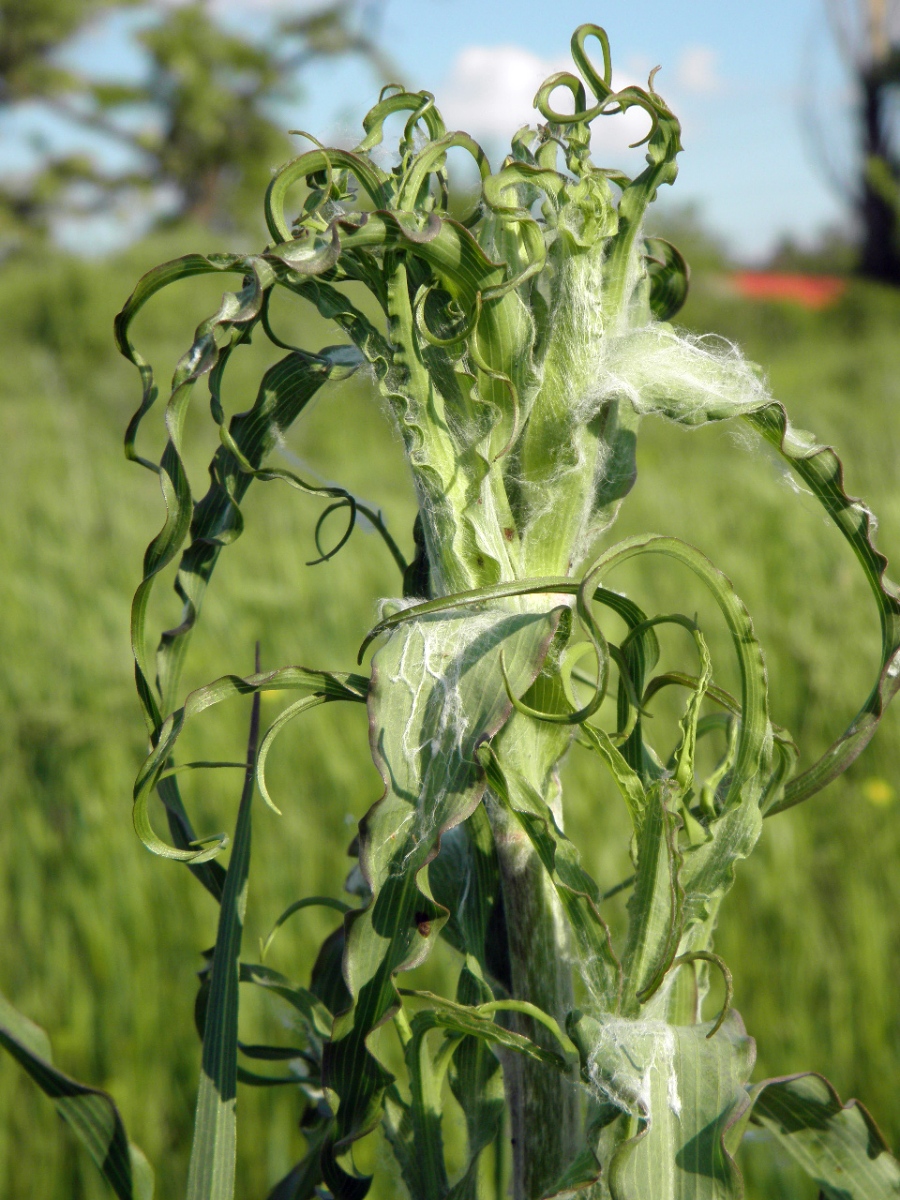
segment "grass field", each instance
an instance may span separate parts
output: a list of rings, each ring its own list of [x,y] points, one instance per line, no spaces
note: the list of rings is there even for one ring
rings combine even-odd
[[[215,936],[215,905],[182,867],[151,858],[132,833],[128,798],[144,745],[128,646],[128,607],[145,545],[163,519],[154,477],[123,461],[120,435],[138,397],[137,377],[112,348],[111,319],[143,269],[186,249],[216,245],[211,235],[192,231],[142,244],[115,261],[89,264],[54,257],[5,264],[0,303],[5,352],[0,367],[0,931],[0,990],[49,1032],[62,1068],[115,1094],[132,1135],[156,1166],[160,1198],[183,1192],[199,1059],[191,1012],[202,951]],[[900,1142],[900,1010],[895,989],[900,948],[900,710],[889,714],[873,745],[843,780],[808,805],[773,819],[726,905],[717,948],[734,971],[737,1005],[759,1044],[759,1075],[816,1069],[869,1106],[895,1148]],[[680,533],[730,574],[756,621],[769,660],[775,718],[793,731],[809,759],[843,729],[866,694],[877,655],[876,617],[849,553],[805,495],[795,495],[768,455],[722,428],[690,433],[647,421],[639,451],[639,481],[614,533]],[[797,423],[836,445],[845,457],[849,491],[867,497],[881,518],[880,547],[900,555],[900,296],[857,283],[835,308],[819,314],[737,301],[712,274],[700,273],[682,322],[736,339],[762,365]],[[185,688],[228,671],[248,672],[258,637],[266,667],[289,663],[350,670],[379,596],[399,591],[396,569],[377,538],[359,530],[335,562],[307,569],[319,504],[271,484],[250,490],[246,535],[222,559],[191,651]],[[365,713],[323,709],[287,733],[272,755],[270,778],[285,817],[257,809],[245,950],[249,955],[281,910],[300,894],[340,893],[354,824],[380,792],[366,746]],[[366,380],[324,393],[290,439],[290,454],[380,507],[407,550],[414,506],[397,443]],[[90,1200],[108,1195],[93,1166],[28,1079],[6,1058],[0,1060],[0,1194],[10,1200]],[[245,1090],[239,1095],[239,1197],[261,1199],[303,1148],[292,1097],[284,1092]],[[568,828],[602,887],[617,882],[625,860],[614,839],[623,826],[609,789],[575,753],[568,765]],[[137,335],[169,372],[195,324],[216,304],[221,285],[195,281],[141,319]],[[185,782],[185,797],[202,834],[232,826],[239,783],[226,771]],[[197,723],[184,750],[194,758],[238,757],[247,712],[236,706]],[[617,583],[660,611],[704,609],[687,578],[636,572]],[[314,909],[285,929],[272,952],[272,964],[297,977],[331,923]],[[753,1200],[814,1200],[814,1190],[785,1169],[776,1181],[757,1141],[744,1153]],[[253,347],[226,397],[232,411],[247,406],[264,357]],[[216,442],[198,393],[193,466],[201,473]],[[252,1007],[250,996],[242,1033],[251,1041],[277,1018]],[[161,587],[151,629],[174,623],[178,606]],[[305,317],[299,309],[278,314],[284,328]]]

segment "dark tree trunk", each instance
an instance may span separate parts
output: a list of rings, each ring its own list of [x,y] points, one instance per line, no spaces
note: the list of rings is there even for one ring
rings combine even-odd
[[[862,78],[861,114],[863,162],[860,208],[863,235],[859,270],[864,277],[900,287],[900,230],[898,226],[898,198],[889,194],[900,187],[888,140],[885,118],[885,105],[888,82],[883,71],[874,70]]]

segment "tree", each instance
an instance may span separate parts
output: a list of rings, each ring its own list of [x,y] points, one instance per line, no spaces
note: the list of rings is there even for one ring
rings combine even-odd
[[[900,286],[900,149],[894,117],[900,82],[900,2],[896,0],[827,0],[828,13],[837,46],[857,86],[857,110],[858,182],[852,197],[859,219],[861,234],[859,269],[865,277]]]
[[[131,0],[0,0],[0,111],[35,103],[64,121],[69,128],[101,135],[100,144],[128,151],[127,167],[112,170],[102,154],[43,152],[38,170],[0,188],[0,217],[15,240],[28,233],[43,235],[61,214],[82,215],[107,210],[117,202],[155,200],[169,219],[191,217],[232,226],[268,176],[270,164],[288,156],[290,143],[272,112],[277,102],[298,97],[301,70],[315,58],[360,55],[379,76],[390,72],[388,61],[378,51],[354,0],[330,4],[302,18],[282,21],[268,40],[221,27],[201,0],[177,6],[156,6],[153,22],[136,35],[150,62],[144,77],[134,82],[102,83],[85,72],[61,66],[61,53],[94,22],[136,3]]]

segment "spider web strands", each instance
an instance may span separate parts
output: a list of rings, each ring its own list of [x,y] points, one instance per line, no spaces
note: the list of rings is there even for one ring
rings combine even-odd
[[[580,1052],[583,1079],[595,1097],[598,1125],[619,1121],[618,1135],[603,1174],[612,1200],[738,1200],[743,1194],[742,1178],[733,1160],[732,1131],[746,1110],[746,1083],[755,1061],[755,1042],[747,1035],[739,1015],[732,1010],[714,1038],[708,1038],[712,1022],[683,1026],[669,1025],[661,1021],[633,1020],[611,1015],[595,1017],[584,1013],[575,1013],[568,1029]]]
[[[854,552],[863,569],[878,608],[882,637],[882,651],[878,677],[868,698],[849,727],[816,762],[793,781],[782,781],[768,792],[764,806],[767,816],[806,800],[840,775],[860,753],[873,735],[886,706],[900,688],[900,594],[896,585],[886,578],[887,560],[874,546],[872,514],[862,502],[848,496],[843,483],[843,465],[835,451],[794,430],[782,405],[769,401],[756,412],[742,414],[743,419],[767,439],[811,489]],[[372,629],[363,645],[360,655],[379,633],[415,615],[464,607],[504,597],[543,593],[577,594],[579,586],[566,576],[545,579],[525,580],[478,589],[418,605],[385,619]],[[710,420],[725,419],[725,414],[709,416]],[[595,599],[603,600],[599,590]]]

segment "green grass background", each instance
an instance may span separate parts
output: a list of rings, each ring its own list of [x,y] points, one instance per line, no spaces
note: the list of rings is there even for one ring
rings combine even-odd
[[[132,833],[129,798],[144,742],[128,647],[128,610],[144,547],[163,520],[155,477],[124,461],[120,435],[138,397],[138,378],[111,346],[111,320],[142,270],[185,249],[216,249],[216,238],[195,229],[146,241],[115,260],[90,264],[50,253],[11,260],[0,271],[0,818],[0,990],[49,1032],[62,1068],[114,1093],[132,1135],[156,1167],[160,1199],[183,1194],[199,1060],[191,1013],[202,952],[215,938],[216,906],[183,868],[151,857]],[[891,711],[870,750],[842,780],[808,805],[773,819],[725,907],[717,948],[734,972],[737,1004],[759,1045],[758,1077],[816,1068],[869,1106],[894,1146],[900,1144],[900,969],[900,717]],[[755,618],[770,664],[774,717],[794,731],[809,761],[845,726],[867,691],[877,657],[876,614],[850,554],[807,495],[795,494],[769,454],[723,427],[691,433],[648,420],[640,443],[638,483],[614,533],[675,532],[699,546],[731,576]],[[739,301],[701,268],[682,323],[739,340],[799,424],[836,445],[845,458],[849,491],[867,498],[881,518],[879,544],[889,554],[900,549],[900,296],[856,283],[837,307],[821,314]],[[308,569],[319,503],[272,484],[253,487],[246,503],[247,533],[222,557],[189,658],[185,689],[227,672],[251,670],[254,640],[262,640],[264,662],[350,670],[380,595],[397,594],[397,571],[377,537],[359,530],[336,561]],[[291,899],[321,891],[340,896],[354,824],[379,794],[362,711],[333,705],[292,726],[272,753],[269,780],[285,816],[256,809],[245,955]],[[381,507],[407,551],[414,508],[399,445],[365,379],[325,391],[288,440],[292,457]],[[109,1195],[88,1158],[18,1066],[0,1059],[0,1194],[8,1200],[92,1200]],[[238,1197],[260,1199],[303,1149],[292,1095],[245,1089],[239,1096]],[[575,751],[567,767],[567,826],[602,887],[614,884],[625,869],[622,813],[594,763]],[[136,335],[168,376],[193,327],[217,304],[222,280],[182,283],[139,320]],[[685,572],[656,564],[621,574],[619,583],[653,611],[707,611]],[[203,834],[233,826],[240,780],[226,771],[187,778],[183,794]],[[749,1195],[757,1200],[815,1200],[815,1190],[751,1139],[744,1153]],[[248,711],[243,703],[215,710],[185,736],[185,753],[198,758],[238,758]],[[271,964],[299,979],[332,919],[313,909],[293,919],[272,950]],[[225,390],[231,411],[248,406],[268,354],[253,346]],[[216,439],[199,388],[190,427],[197,492]],[[276,313],[281,332],[315,345],[332,340],[297,302]],[[241,1019],[248,1040],[277,1029],[284,1015],[262,1012],[248,994]],[[158,589],[151,629],[175,623],[178,607],[166,585]],[[160,448],[161,414],[153,414],[145,448]],[[278,712],[278,697],[265,698],[263,718]],[[387,1161],[378,1144],[366,1150],[371,1162]],[[717,662],[724,663],[724,639],[712,638]]]

